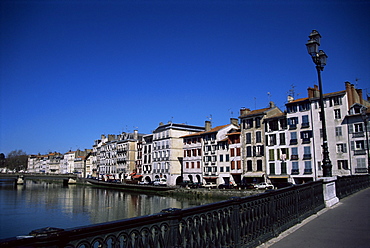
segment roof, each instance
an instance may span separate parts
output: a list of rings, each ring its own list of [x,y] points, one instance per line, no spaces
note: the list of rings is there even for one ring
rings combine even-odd
[[[280,112],[282,113],[278,113],[272,116],[264,118],[267,119],[273,119],[282,117],[286,116],[286,113],[284,112]]]
[[[335,95],[345,94],[347,92],[345,90],[341,91],[335,92],[323,94],[324,99],[325,97],[329,97]],[[297,99],[287,103],[288,104],[296,103],[306,101],[312,99],[317,99],[318,97],[309,98],[307,97],[305,98],[303,98]]]
[[[228,124],[226,125],[218,126],[208,131],[204,131],[191,134],[179,137],[181,138],[185,138],[195,136],[199,136],[205,134],[217,132],[222,129],[230,125],[231,125],[233,124]]]
[[[249,112],[246,114],[240,116],[239,119],[240,117],[244,117],[251,116],[261,114],[268,110],[273,109],[269,107],[267,108],[260,109],[256,110],[253,110]]]

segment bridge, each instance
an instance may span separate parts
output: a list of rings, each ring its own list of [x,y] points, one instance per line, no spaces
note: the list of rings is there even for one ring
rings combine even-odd
[[[10,179],[14,180],[15,183],[19,184],[23,184],[25,180],[63,180],[63,184],[67,184],[76,183],[78,177],[74,174],[47,174],[27,173],[0,173],[0,179]]]
[[[75,228],[63,229],[49,227],[32,231],[28,236],[17,237],[0,240],[0,247],[61,247],[76,248],[99,247],[192,247],[196,248],[211,247],[236,248],[257,247],[277,237],[282,233],[299,224],[309,217],[316,214],[326,208],[328,209],[342,199],[370,186],[370,175],[361,176],[335,177],[285,188],[247,197],[234,197],[228,200],[185,209],[165,209],[156,214]]]

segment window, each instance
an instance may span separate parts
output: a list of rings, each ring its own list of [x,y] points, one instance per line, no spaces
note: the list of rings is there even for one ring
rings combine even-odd
[[[273,175],[275,175],[275,164],[273,163],[269,163],[270,170],[270,174]]]
[[[348,160],[338,160],[337,163],[339,171],[341,169],[347,170],[349,169],[348,164]]]
[[[298,162],[292,162],[292,173],[290,174],[295,175],[299,174]]]
[[[340,144],[337,144],[337,153],[346,153],[347,151],[346,144],[344,143]]]
[[[304,104],[300,104],[299,107],[299,111],[306,111],[310,109],[310,104],[308,103],[302,103]]]
[[[220,167],[220,172],[224,172],[224,167]]]
[[[236,156],[240,156],[241,154],[241,150],[239,146],[237,149],[236,147]]]
[[[247,129],[254,127],[253,126],[253,119],[249,119],[245,120],[244,124],[244,128]]]
[[[365,158],[358,158],[356,159],[357,163],[357,167],[355,169],[355,173],[367,173],[366,163]]]
[[[340,109],[335,109],[334,112],[335,119],[341,119],[341,114]]]
[[[223,162],[223,155],[221,153],[220,158],[220,162]]]
[[[298,148],[297,147],[293,147],[292,149],[291,147],[291,160],[298,160]]]
[[[303,117],[302,115],[302,127],[304,128],[305,127],[309,127],[309,122],[308,115],[304,115]]]
[[[257,131],[256,134],[256,141],[257,143],[261,143],[262,142],[261,131]]]
[[[237,169],[240,170],[241,168],[241,161],[239,159],[237,162]]]
[[[285,133],[280,133],[279,136],[280,145],[285,145],[286,144],[285,137]]]
[[[287,112],[289,113],[293,113],[297,112],[297,105],[289,105],[291,106],[287,106]]]
[[[355,133],[359,132],[363,132],[363,127],[362,123],[357,123],[359,124],[354,124],[354,131]]]
[[[229,154],[226,154],[226,162],[230,161],[229,160]]]
[[[270,149],[269,152],[269,159],[270,161],[274,161],[275,160],[274,155],[274,149]]]
[[[298,122],[298,117],[290,117],[292,118],[288,118],[288,121],[289,129],[296,129]]]
[[[231,170],[234,170],[235,168],[235,161],[231,161]]]
[[[294,145],[298,143],[297,138],[297,133],[295,132],[291,132],[290,135],[291,139],[290,140],[290,145]]]
[[[309,143],[310,143],[310,139],[312,136],[312,131],[304,131],[300,133],[302,134],[301,135],[302,143],[306,144]]]
[[[191,162],[191,168],[194,168],[194,162]]]
[[[247,146],[246,149],[246,154],[247,152],[246,156],[248,157],[252,157],[252,147],[251,146]]]
[[[271,134],[273,135],[269,135],[269,145],[276,145],[276,134]]]
[[[253,161],[249,160],[247,162],[247,171],[252,171],[253,170],[252,167],[252,162]]]
[[[303,159],[311,159],[311,155],[310,146],[305,146],[304,148],[304,152]]]
[[[255,119],[256,127],[260,127],[261,125],[261,119],[262,118],[258,117]]]
[[[200,169],[200,161],[197,161],[197,168]]]
[[[305,165],[304,174],[311,174],[312,172],[311,161],[305,161]]]
[[[262,166],[262,160],[257,160],[257,171],[263,171]]]
[[[330,105],[330,106],[335,105],[341,105],[342,103],[342,98],[339,96],[338,96],[331,98]]]
[[[235,152],[233,147],[232,149],[231,147],[230,152],[231,157],[234,157],[235,156]]]
[[[246,136],[246,144],[251,144],[251,133],[247,133]]]
[[[342,136],[342,127],[336,127],[335,130],[335,134],[337,137]]]

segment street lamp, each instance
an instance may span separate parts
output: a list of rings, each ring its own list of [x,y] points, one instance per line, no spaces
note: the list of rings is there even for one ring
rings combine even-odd
[[[318,76],[320,99],[319,101],[321,113],[320,114],[321,118],[322,126],[323,146],[322,144],[323,152],[323,162],[322,160],[323,176],[326,177],[332,177],[332,165],[329,156],[327,137],[326,128],[325,114],[324,109],[323,94],[321,78],[321,72],[326,64],[327,56],[323,50],[319,50],[320,42],[321,35],[314,29],[309,36],[310,40],[306,44],[308,52],[312,58],[313,62],[316,64],[316,68]]]
[[[365,148],[366,146],[367,148],[367,156],[368,168],[368,172],[370,175],[370,161],[369,146],[368,129],[367,130],[368,119],[367,112],[367,108],[363,106],[361,109],[361,116],[364,123],[366,138],[365,142],[366,142]]]

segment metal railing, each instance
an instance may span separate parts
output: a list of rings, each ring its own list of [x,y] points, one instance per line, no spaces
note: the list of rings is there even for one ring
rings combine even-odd
[[[302,221],[302,220],[324,208],[323,189],[322,180],[246,197],[235,197],[225,201],[184,209],[166,209],[157,214],[76,228],[66,229],[48,228],[31,232],[32,237],[20,239],[12,238],[5,240],[0,240],[0,247],[61,247],[76,248],[99,247],[192,247],[196,248],[217,247],[233,248],[240,247],[254,247],[276,236],[280,233]]]
[[[341,199],[357,192],[363,189],[370,187],[370,175],[355,175],[351,176],[347,176],[339,177],[338,175],[336,182],[335,181],[336,191],[336,196],[340,199]]]

